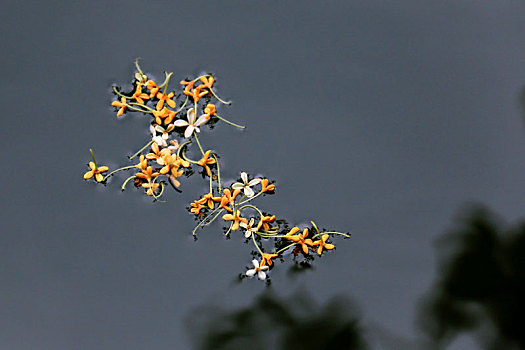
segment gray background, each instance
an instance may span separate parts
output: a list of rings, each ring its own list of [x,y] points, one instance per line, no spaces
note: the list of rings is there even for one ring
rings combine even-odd
[[[190,347],[187,318],[199,305],[214,304],[233,309],[249,305],[256,296],[269,290],[255,279],[236,284],[234,279],[250,262],[249,249],[240,238],[224,241],[219,225],[201,232],[197,244],[190,237],[193,221],[184,208],[206,189],[196,176],[182,184],[183,193],[168,192],[167,203],[153,203],[133,188],[121,194],[116,177],[106,188],[82,181],[92,146],[99,162],[115,168],[146,142],[148,119],[135,115],[117,121],[111,106],[110,84],[131,82],[134,58],[141,57],[144,70],[160,78],[163,70],[173,71],[177,80],[206,71],[216,73],[220,95],[233,100],[233,106],[220,108],[220,113],[249,127],[242,132],[220,123],[212,132],[202,131],[201,141],[223,156],[224,178],[232,180],[243,170],[277,179],[277,195],[259,200],[258,205],[297,225],[313,220],[325,227],[354,233],[351,240],[337,242],[337,252],[316,261],[315,270],[291,277],[284,264],[271,271],[273,292],[284,297],[297,290],[305,290],[320,303],[342,293],[359,303],[365,327],[409,339],[421,337],[414,325],[418,299],[427,292],[435,275],[434,239],[449,228],[458,209],[468,201],[482,201],[511,222],[523,217],[525,205],[525,144],[524,113],[520,106],[525,80],[525,4],[521,1],[345,1],[97,2],[65,2],[5,1],[0,19],[2,126],[0,141],[2,152],[2,232],[0,238],[0,349],[162,349]],[[459,339],[459,348],[476,347],[467,339]]]

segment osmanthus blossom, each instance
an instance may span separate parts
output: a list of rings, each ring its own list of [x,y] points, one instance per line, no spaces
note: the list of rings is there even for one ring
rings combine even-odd
[[[326,243],[327,239],[328,241],[329,235],[327,234],[323,234],[321,237],[321,239],[312,243],[312,246],[319,246],[317,250],[318,255],[321,255],[323,250],[323,248],[327,250],[331,250],[335,248],[336,247],[332,244]]]
[[[97,165],[92,161],[89,162],[89,168],[92,169],[84,174],[84,179],[86,180],[91,178],[94,176],[96,181],[98,182],[102,182],[104,177],[100,174],[109,170],[110,169],[106,166],[97,167]]]
[[[234,230],[238,230],[240,222],[241,223],[246,223],[249,221],[245,218],[240,217],[240,210],[236,210],[234,214],[226,214],[222,216],[223,220],[228,221],[234,221],[231,225],[231,230],[236,231]]]
[[[195,108],[190,108],[187,113],[187,120],[180,119],[174,122],[174,125],[178,127],[186,127],[184,135],[185,138],[190,138],[194,131],[200,132],[199,127],[205,124],[209,121],[210,117],[206,114],[202,115],[197,119],[196,118]]]
[[[150,131],[152,135],[152,140],[160,146],[164,147],[168,147],[167,141],[169,137],[169,133],[173,131],[176,127],[172,124],[170,124],[165,128],[159,125],[154,125],[156,126],[151,125],[150,127]],[[158,136],[157,133],[161,133]]]
[[[203,158],[198,161],[197,164],[203,167],[205,170],[208,176],[212,177],[212,173],[210,168],[209,165],[212,165],[216,163],[216,161],[214,158],[210,158],[211,150],[207,150],[203,156]]]
[[[241,180],[244,182],[237,182],[233,184],[232,184],[231,188],[235,190],[240,189],[238,190],[243,190],[244,194],[248,197],[253,197],[255,193],[254,192],[250,187],[253,186],[257,185],[261,180],[258,178],[253,179],[250,181],[248,181],[248,177],[246,172],[241,172]]]
[[[309,232],[307,228],[304,229],[302,233],[298,234],[297,233],[301,230],[297,227],[294,227],[284,237],[285,238],[296,243],[301,245],[302,249],[305,254],[308,254],[308,246],[312,246],[313,244],[312,240],[305,238],[308,236]]]
[[[244,222],[240,222],[240,224],[239,225],[246,230],[244,234],[246,238],[250,238],[252,235],[253,234],[257,232],[258,228],[259,227],[254,226],[254,220],[252,217],[248,223]]]
[[[255,259],[251,261],[254,267],[253,269],[249,269],[246,273],[247,278],[248,277],[253,277],[257,272],[257,277],[261,280],[265,280],[266,278],[266,274],[264,271],[268,270],[270,268],[266,265],[260,266],[258,261]]]
[[[117,101],[113,101],[111,105],[115,107],[116,107],[120,108],[117,113],[117,117],[119,117],[123,115],[127,107],[127,101],[125,97],[121,97],[121,102]]]

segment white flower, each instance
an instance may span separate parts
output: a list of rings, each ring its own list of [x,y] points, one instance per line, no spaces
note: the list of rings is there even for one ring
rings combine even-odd
[[[190,108],[187,113],[187,121],[180,119],[174,122],[174,125],[178,127],[182,127],[186,126],[187,127],[184,134],[184,138],[190,138],[194,130],[200,132],[199,126],[203,125],[209,121],[210,116],[205,114],[202,115],[196,120],[195,108]]]
[[[262,181],[258,178],[252,179],[252,180],[248,182],[247,172],[241,172],[241,178],[243,182],[244,183],[237,182],[233,184],[232,184],[231,188],[235,190],[238,189],[243,189],[244,193],[247,197],[251,197],[254,196],[254,192],[250,187],[255,185]]]
[[[254,267],[253,269],[249,269],[246,273],[246,276],[251,277],[252,277],[257,273],[258,278],[261,280],[265,280],[266,278],[266,274],[264,271],[268,270],[268,266],[265,266],[259,267],[259,262],[255,259],[251,261]]]
[[[247,238],[251,237],[252,233],[253,233],[257,232],[257,228],[255,225],[255,227],[253,226],[254,222],[254,220],[252,217],[247,225],[245,222],[240,222],[239,225],[245,229],[246,229],[245,236]]]
[[[160,146],[163,147],[167,147],[167,141],[169,137],[169,133],[174,130],[175,126],[171,124],[166,127],[166,129],[159,125],[154,126],[150,124],[150,131],[152,135],[152,140]],[[157,133],[159,133],[162,135],[157,135]]]

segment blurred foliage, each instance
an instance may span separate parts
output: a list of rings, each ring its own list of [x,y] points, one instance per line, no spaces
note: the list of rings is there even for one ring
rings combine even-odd
[[[441,261],[437,280],[432,290],[422,304],[422,310],[419,321],[420,325],[432,339],[437,348],[443,348],[462,332],[472,331],[485,349],[525,349],[525,222],[519,223],[513,227],[507,227],[486,207],[477,206],[466,211],[457,227],[438,241],[438,254]]]
[[[192,312],[186,323],[195,343],[195,349],[212,349],[216,350],[223,349],[235,350],[292,349],[310,350],[317,349],[339,349],[354,350],[367,349],[359,323],[359,314],[353,303],[346,298],[333,298],[324,305],[318,306],[306,292],[298,292],[287,299],[282,299],[269,292],[259,296],[253,303],[245,308],[235,311],[227,311],[214,307],[202,307]]]

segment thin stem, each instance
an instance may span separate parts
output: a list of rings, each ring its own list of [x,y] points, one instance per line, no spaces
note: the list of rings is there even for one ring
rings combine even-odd
[[[229,105],[231,104],[231,101],[224,101],[217,96],[213,90],[214,89],[209,88],[209,89],[215,98],[220,101],[220,102],[224,104]]]
[[[138,71],[141,75],[145,75],[144,74],[140,67],[138,63],[139,59],[141,59],[140,57],[135,60],[135,65]]]
[[[181,145],[177,151],[177,157],[180,158],[181,158],[180,155],[180,153],[183,147],[192,142],[193,141],[189,140],[187,141]]]
[[[130,109],[144,113],[153,113],[153,112],[146,110],[145,110],[138,108],[132,106],[131,103],[126,106]],[[144,106],[136,103],[134,103],[134,104],[136,104],[134,105]]]
[[[194,129],[194,132],[193,132],[198,145],[200,149],[203,156],[204,156],[204,152],[199,140],[197,134],[197,133]]]
[[[163,95],[165,95],[167,90],[168,84],[172,74],[173,74],[173,72],[169,72],[171,73],[167,74],[165,81],[163,84],[163,85],[165,84],[163,92]]]
[[[183,104],[175,113],[177,114],[178,113],[184,108],[189,99],[187,95],[185,101]]]
[[[249,198],[247,200],[243,201],[240,202],[239,205],[250,202],[251,201],[256,198],[264,192],[259,192],[259,193],[251,197],[247,197]],[[241,199],[241,200],[246,197],[247,196],[243,196]]]
[[[218,186],[218,190],[219,194],[222,193],[221,183],[220,176],[220,171],[219,162],[217,157],[216,154],[212,154],[212,155],[216,162],[217,168],[217,172]]]
[[[258,212],[261,217],[261,219],[263,215],[261,211],[256,207],[252,205],[245,205],[239,208],[239,210],[241,210],[247,207],[253,208],[254,209]]]
[[[255,236],[252,232],[251,237],[252,235],[252,239],[254,243],[254,244],[261,255],[261,257],[263,253],[262,251],[259,247],[255,239]]]
[[[145,105],[134,102],[130,102],[129,104],[128,102],[128,107],[135,106],[139,106],[144,107],[149,110],[148,111],[144,111],[144,113],[152,113],[157,111]],[[133,107],[134,108],[138,110],[140,110],[139,108]]]
[[[118,91],[116,86],[113,86],[113,90],[118,96],[123,97],[127,99],[130,99],[131,97],[123,95],[123,94],[119,92],[121,91]]]
[[[134,165],[132,166],[128,166],[118,169],[115,170],[111,172],[103,178],[102,182],[104,182],[104,181],[115,173],[119,171],[135,168],[137,167]]]
[[[130,180],[136,178],[136,175],[134,175],[125,180],[122,186],[121,185],[121,190],[124,191],[125,189],[125,187]]]
[[[247,126],[242,126],[229,121],[219,116],[218,114],[214,114],[217,118],[225,122],[226,123],[239,128],[245,129],[246,127]]]
[[[166,76],[165,81],[158,87],[160,88],[164,86],[164,84],[166,84],[169,80],[170,77],[173,73],[172,72],[168,74],[166,71],[164,72]]]
[[[185,152],[182,152],[182,158],[187,161],[194,164],[198,164],[198,162],[190,159],[186,157]]]
[[[295,245],[297,244],[295,243],[293,243],[283,248],[276,252],[276,254],[280,254],[282,252]]]
[[[95,168],[98,168],[97,165],[94,154],[91,148],[89,149],[94,163],[95,164]]]
[[[210,176],[209,179],[209,186],[210,190],[209,191],[212,195],[213,196],[212,190],[213,191],[212,185],[213,179],[212,181],[212,176]]]
[[[149,142],[137,152],[133,155],[130,158],[128,155],[129,160],[131,160],[138,155],[145,149],[151,145],[154,141],[152,140]]]

